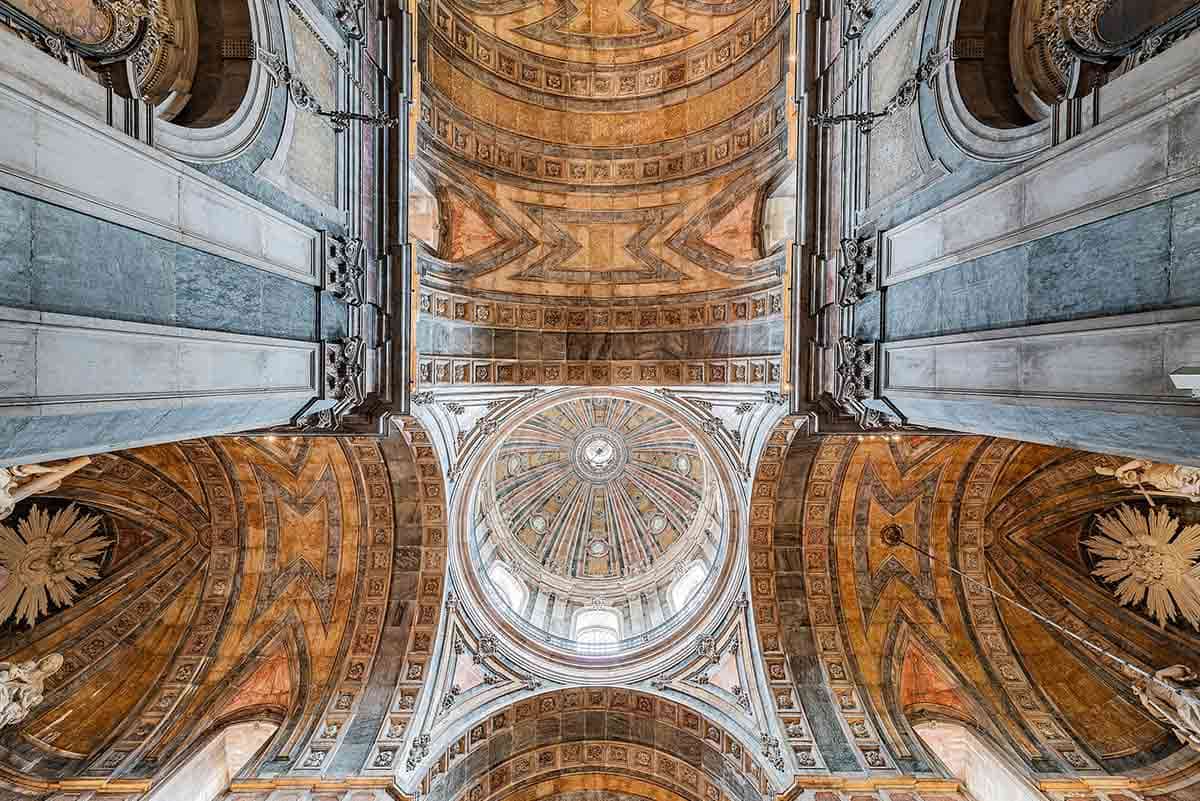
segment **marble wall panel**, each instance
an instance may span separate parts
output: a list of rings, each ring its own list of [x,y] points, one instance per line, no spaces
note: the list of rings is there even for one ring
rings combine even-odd
[[[0,258],[0,304],[125,321],[173,325],[234,333],[313,340],[316,336],[316,290],[309,285],[31,198],[0,190],[0,235],[9,245]]]
[[[1163,202],[886,287],[885,332],[889,341],[928,336],[1169,308],[1200,303],[1200,239],[1196,235],[1200,195],[1193,194]]]

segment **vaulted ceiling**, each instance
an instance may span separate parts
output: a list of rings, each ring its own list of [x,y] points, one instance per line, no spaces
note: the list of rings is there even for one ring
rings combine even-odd
[[[775,195],[787,191],[789,106],[786,97],[789,4],[773,0],[650,2],[604,0],[555,2],[431,0],[419,4],[422,22],[419,58],[422,94],[414,179],[436,200],[437,212],[414,225],[422,247],[421,355],[463,358],[461,374],[452,358],[423,365],[420,379],[427,384],[460,383],[777,383],[783,342],[781,276],[788,262],[777,231],[785,229],[792,201]],[[553,332],[549,342],[518,341],[524,332]]]
[[[654,775],[685,777],[673,763],[690,726],[708,737],[686,698],[613,690],[540,692],[536,676],[514,679],[478,634],[468,660],[509,681],[484,689],[514,708],[485,715],[480,732],[453,734],[446,756],[422,752],[409,724],[437,675],[437,639],[446,614],[446,490],[429,437],[411,420],[406,442],[309,438],[236,438],[187,442],[103,456],[56,491],[17,508],[19,519],[33,502],[52,509],[74,503],[103,519],[102,535],[111,539],[100,574],[73,607],[54,610],[31,630],[9,622],[2,632],[0,658],[9,661],[62,652],[66,662],[29,720],[0,734],[0,776],[147,780],[165,775],[223,724],[256,719],[280,723],[280,730],[247,768],[247,776],[285,781],[360,776],[390,782],[406,752],[434,762],[429,781],[443,771],[465,789],[471,777],[449,769],[478,744],[550,729],[522,718],[562,717],[552,737],[494,753],[481,771],[527,770],[552,780],[576,761],[635,759],[645,749]],[[801,438],[786,420],[768,440],[757,466],[750,505],[749,596],[768,700],[799,771],[928,774],[940,771],[913,728],[928,720],[957,722],[975,731],[1031,775],[1063,779],[1083,775],[1138,776],[1140,782],[1187,774],[1195,760],[1164,726],[1147,716],[1117,669],[1067,641],[1036,618],[948,572],[949,563],[1138,665],[1188,664],[1200,638],[1184,624],[1158,628],[1141,607],[1119,608],[1083,544],[1098,515],[1139,498],[1094,470],[1110,457],[986,438],[907,436],[897,439]],[[718,728],[714,745],[760,783],[758,755]],[[877,532],[891,524],[937,559],[883,543]],[[652,737],[645,726],[612,723],[623,714],[657,716]],[[1175,504],[1172,512],[1191,522],[1195,510]]]

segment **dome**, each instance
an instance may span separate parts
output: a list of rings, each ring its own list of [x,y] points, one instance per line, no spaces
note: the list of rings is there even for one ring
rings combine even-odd
[[[489,500],[494,504],[499,534],[519,552],[521,563],[563,578],[587,581],[624,578],[644,574],[680,555],[695,539],[696,521],[702,510],[707,470],[697,445],[682,426],[643,404],[611,397],[573,400],[543,411],[516,429],[496,452],[490,471]]]
[[[694,431],[671,415],[666,404],[617,394],[575,394],[546,402],[504,429],[476,475],[467,561],[490,605],[520,631],[561,651],[593,655],[623,653],[661,641],[705,604],[718,582],[709,580],[726,559],[725,501],[713,464]]]

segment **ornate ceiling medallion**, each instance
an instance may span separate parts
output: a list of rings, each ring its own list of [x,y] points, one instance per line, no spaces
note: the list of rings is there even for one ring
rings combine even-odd
[[[586,481],[599,484],[608,482],[621,473],[629,458],[629,450],[623,438],[618,432],[602,427],[598,427],[585,432],[577,438],[572,455],[572,464],[579,476]]]
[[[0,562],[9,573],[0,596],[0,622],[15,616],[31,626],[54,606],[65,607],[73,604],[80,588],[100,576],[98,562],[112,541],[96,534],[100,523],[99,516],[83,514],[73,504],[66,509],[52,514],[36,506],[31,508],[28,515],[15,528],[0,525]]]
[[[1180,522],[1165,507],[1153,508],[1144,515],[1128,505],[1120,505],[1114,514],[1099,517],[1097,522],[1102,535],[1086,539],[1085,546],[1100,559],[1093,573],[1106,581],[1116,583],[1116,596],[1121,605],[1132,606],[1144,602],[1149,613],[1161,627],[1180,616],[1200,631],[1200,528],[1199,524],[1181,528]]]

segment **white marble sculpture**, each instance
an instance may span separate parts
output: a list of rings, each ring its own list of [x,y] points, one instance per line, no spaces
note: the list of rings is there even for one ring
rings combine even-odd
[[[1143,706],[1155,718],[1171,728],[1178,738],[1195,750],[1200,751],[1200,678],[1187,666],[1175,665],[1156,671],[1153,680],[1147,677],[1138,677],[1133,684],[1133,688]]]
[[[63,657],[59,654],[50,654],[35,661],[32,660],[20,663],[0,662],[0,729],[21,722],[43,699],[46,679],[60,670],[63,664]]]
[[[1135,459],[1115,468],[1097,467],[1096,472],[1101,475],[1112,476],[1124,486],[1138,489],[1153,505],[1152,495],[1157,495],[1184,498],[1193,502],[1200,502],[1200,467],[1178,465]]]
[[[56,490],[61,484],[62,480],[89,464],[91,460],[87,457],[79,457],[64,463],[51,465],[32,464],[18,465],[0,469],[0,520],[8,517],[19,502],[33,495]]]

